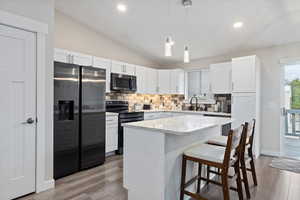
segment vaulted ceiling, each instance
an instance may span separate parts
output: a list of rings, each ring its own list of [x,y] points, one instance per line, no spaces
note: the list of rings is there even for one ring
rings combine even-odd
[[[300,0],[193,0],[193,5],[189,10],[186,24],[186,14],[180,0],[170,0],[170,17],[168,14],[168,0],[56,0],[56,9],[73,18],[89,26],[112,39],[121,43],[153,60],[161,64],[168,64],[176,62],[182,62],[184,45],[189,43],[191,54],[191,59],[197,59],[225,54],[238,51],[250,50],[300,41]],[[164,57],[164,43],[166,36],[171,34],[175,42],[173,56],[169,58]],[[116,6],[121,1],[129,7],[126,13],[121,13],[117,11]],[[240,29],[234,29],[232,25],[238,21],[244,22],[244,27]]]

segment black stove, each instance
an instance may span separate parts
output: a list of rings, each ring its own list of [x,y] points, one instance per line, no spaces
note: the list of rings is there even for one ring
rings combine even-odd
[[[106,112],[110,112],[119,113],[118,122],[118,150],[115,152],[118,154],[123,154],[123,138],[124,134],[123,130],[122,123],[127,123],[132,122],[143,121],[144,119],[144,112],[141,112],[129,111],[129,103],[126,101],[106,101]]]

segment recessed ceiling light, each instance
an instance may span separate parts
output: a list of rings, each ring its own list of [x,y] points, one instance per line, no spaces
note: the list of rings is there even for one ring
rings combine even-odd
[[[117,7],[118,11],[122,12],[126,12],[127,10],[127,6],[125,4],[121,3],[117,4]]]
[[[244,24],[242,23],[244,22],[237,22],[233,24],[233,27],[237,29],[240,28],[242,28]]]

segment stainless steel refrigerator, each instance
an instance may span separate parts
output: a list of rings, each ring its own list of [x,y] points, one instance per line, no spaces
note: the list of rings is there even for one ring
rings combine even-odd
[[[105,160],[105,74],[105,70],[96,68],[56,62],[54,64],[54,178],[57,179],[81,170],[103,164]]]

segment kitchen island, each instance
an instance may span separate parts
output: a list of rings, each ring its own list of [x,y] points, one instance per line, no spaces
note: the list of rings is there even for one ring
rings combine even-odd
[[[185,115],[181,116],[123,124],[124,128],[124,186],[128,191],[128,200],[178,200],[180,191],[181,165],[181,159],[183,151],[193,146],[206,141],[221,134],[221,126],[232,122],[232,118],[207,117],[196,115]],[[193,164],[189,163],[187,178],[191,177],[196,171]],[[194,190],[193,184],[190,189]]]

